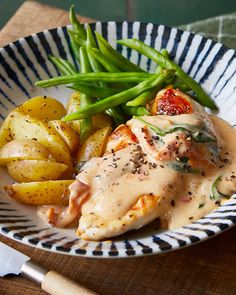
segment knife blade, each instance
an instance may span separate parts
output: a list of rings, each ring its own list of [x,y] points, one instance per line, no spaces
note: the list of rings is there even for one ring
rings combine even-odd
[[[2,277],[9,274],[13,274],[17,275],[20,274],[22,266],[26,261],[30,260],[31,259],[27,256],[21,253],[1,242],[0,243],[0,266],[1,264],[0,272],[0,276]]]
[[[0,241],[0,276],[2,277],[9,274],[21,275],[34,282],[41,286],[42,289],[50,294],[55,295],[62,295],[66,294],[71,295],[89,295],[89,294],[93,295],[98,294],[78,284],[73,281],[54,271],[49,271],[33,262],[29,257],[5,244]]]

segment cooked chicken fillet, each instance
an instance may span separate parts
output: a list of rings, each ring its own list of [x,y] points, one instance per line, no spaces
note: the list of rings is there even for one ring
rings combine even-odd
[[[111,136],[104,156],[100,158],[93,158],[84,165],[81,172],[77,175],[76,180],[70,188],[71,192],[69,207],[63,210],[47,209],[44,213],[48,221],[56,226],[67,226],[79,217],[79,224],[76,232],[79,237],[88,240],[100,240],[116,236],[131,230],[139,228],[158,218],[170,227],[176,227],[187,223],[201,216],[202,212],[209,212],[217,206],[216,200],[209,197],[212,188],[212,184],[218,174],[222,159],[218,156],[222,153],[222,143],[220,137],[216,131],[210,118],[201,106],[191,100],[188,96],[183,95],[187,102],[184,106],[175,104],[174,112],[170,107],[164,108],[159,102],[160,96],[165,98],[166,92],[162,92],[157,95],[152,112],[161,113],[161,115],[135,117],[125,124],[118,127]],[[173,90],[171,95],[180,95],[179,91]]]

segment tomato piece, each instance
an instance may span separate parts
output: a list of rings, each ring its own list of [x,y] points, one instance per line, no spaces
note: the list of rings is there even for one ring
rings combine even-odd
[[[190,102],[185,98],[180,95],[179,92],[174,89],[170,88],[172,89],[167,89],[160,99],[158,97],[154,103],[155,105],[155,109],[151,109],[154,111],[153,115],[168,115],[172,116],[173,115],[188,114],[192,113],[192,107]]]

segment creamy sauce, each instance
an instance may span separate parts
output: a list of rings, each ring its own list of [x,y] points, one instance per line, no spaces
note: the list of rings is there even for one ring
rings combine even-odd
[[[167,116],[160,116],[144,117],[148,122],[161,128],[167,128],[172,124],[184,123],[188,124],[197,125],[203,120],[207,127],[217,138],[220,145],[219,161],[217,165],[207,166],[205,170],[203,165],[201,174],[181,173],[173,169],[170,165],[170,161],[157,160],[146,144],[142,131],[143,123],[135,119],[131,120],[127,123],[140,142],[131,144],[126,148],[100,158],[95,158],[91,160],[84,166],[83,170],[77,177],[78,180],[90,186],[90,199],[82,205],[82,222],[80,226],[83,230],[94,226],[98,227],[113,220],[118,220],[126,214],[139,199],[141,195],[151,194],[160,196],[160,200],[156,207],[155,218],[160,217],[163,227],[174,228],[181,226],[200,218],[216,208],[221,200],[214,200],[210,199],[211,188],[213,183],[218,176],[222,174],[222,180],[219,184],[218,189],[230,196],[236,189],[236,183],[234,175],[236,175],[236,159],[235,155],[236,145],[236,132],[228,123],[216,117],[212,117],[215,127],[209,119],[207,115],[189,114],[191,115]],[[145,217],[142,225],[146,224]]]
[[[137,150],[137,145],[131,145],[130,147],[120,150],[115,153],[102,158],[90,160],[82,173],[77,176],[80,181],[90,185],[91,195],[90,200],[85,203],[82,208],[82,215],[93,213],[104,219],[108,220],[121,217],[137,202],[139,197],[144,194],[157,194],[164,198],[169,199],[175,192],[177,188],[176,185],[178,182],[178,172],[177,172],[170,168],[163,168],[162,162],[153,162],[149,155],[143,156],[139,148]]]
[[[130,230],[139,228],[159,217],[162,228],[172,229],[189,223],[206,215],[223,202],[236,191],[236,131],[225,121],[215,116],[209,117],[198,103],[194,107],[194,113],[172,116],[162,115],[133,118],[114,132],[108,145],[107,154],[100,158],[93,158],[84,165],[82,171],[77,175],[77,179],[70,188],[70,203],[67,209],[44,208],[40,211],[52,225],[64,227],[69,225],[79,216],[78,235],[85,239],[98,240],[118,235]],[[212,186],[218,180],[216,187],[219,194],[212,199]],[[172,129],[177,126],[182,126],[181,129]],[[219,192],[225,195],[220,197]]]
[[[222,175],[222,180],[218,186],[218,190],[230,196],[236,191],[236,158],[235,154],[236,148],[236,131],[225,121],[213,115],[211,118],[218,134],[221,139],[222,147],[220,155],[221,160],[217,166],[217,167],[210,169],[206,169],[204,172],[205,176],[184,175],[183,180],[183,186],[176,199],[175,207],[169,208],[169,214],[168,227],[171,229],[181,226],[204,216],[215,209],[220,203],[215,200],[211,200],[209,197],[212,185],[217,176]],[[191,194],[187,193],[191,191]]]

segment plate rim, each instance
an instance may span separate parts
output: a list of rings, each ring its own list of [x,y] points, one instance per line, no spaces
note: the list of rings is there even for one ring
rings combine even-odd
[[[85,253],[66,252],[65,250],[59,249],[53,247],[50,249],[46,247],[43,247],[41,243],[34,244],[29,242],[30,236],[28,236],[26,240],[25,238],[21,239],[14,237],[14,233],[10,232],[3,232],[4,224],[0,223],[0,234],[21,243],[38,249],[45,250],[51,252],[73,256],[77,256],[91,258],[125,258],[143,256],[166,253],[171,251],[175,251],[202,242],[218,235],[233,227],[236,223],[236,218],[230,221],[232,222],[228,226],[223,229],[218,228],[212,235],[198,238],[199,240],[187,242],[183,245],[172,245],[170,249],[164,248],[160,248],[155,251],[150,252],[148,249],[142,248],[141,244],[139,249],[131,250],[128,255],[126,249],[118,250],[118,254],[113,256],[108,254],[110,252],[102,250],[96,252],[99,252],[94,254],[93,253],[95,250],[88,255],[87,252]],[[155,23],[135,21],[108,21],[104,22],[98,21],[89,24],[95,27],[97,23],[107,26],[112,23],[116,25],[118,24],[121,28],[124,23],[131,25],[135,23],[142,24],[146,27],[149,25],[153,25],[152,30],[157,30],[161,25],[169,30],[176,29],[177,34],[181,34],[186,33],[190,36],[200,36],[204,41],[211,40],[213,45],[220,44],[221,46],[220,50],[224,50],[224,53],[229,50],[233,50],[236,59],[236,50],[230,48],[221,43],[201,35],[174,27]],[[22,37],[12,42],[11,42],[0,48],[0,53],[12,45],[15,45],[17,42],[27,40],[33,36],[37,36],[42,33],[47,34],[50,32],[57,32],[57,30],[65,30],[72,25],[68,25],[66,26],[61,26],[50,29],[45,29],[45,30]],[[229,201],[235,200],[235,214],[236,212],[236,193],[230,197]],[[218,209],[223,207],[225,205],[221,205],[215,210],[204,216],[204,218],[218,211]],[[137,241],[137,247],[140,237],[135,241]],[[195,222],[192,223],[187,225],[187,226],[195,224]],[[94,242],[98,245],[102,243],[99,242]],[[1,195],[0,197],[0,207],[1,205]],[[87,25],[89,23],[84,23],[83,25]],[[197,222],[203,218],[196,220]],[[185,228],[186,226],[180,227]],[[170,231],[166,231],[167,233]]]

